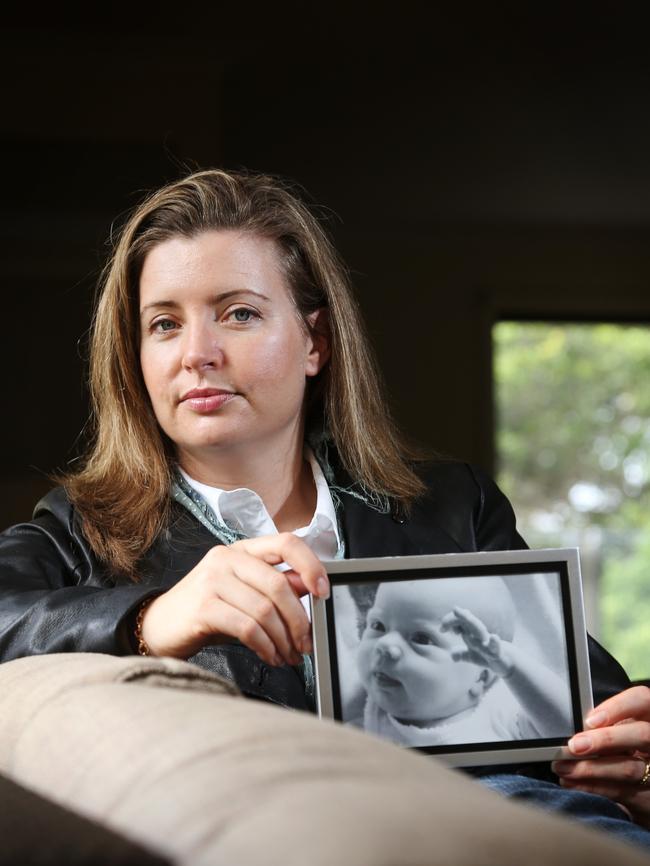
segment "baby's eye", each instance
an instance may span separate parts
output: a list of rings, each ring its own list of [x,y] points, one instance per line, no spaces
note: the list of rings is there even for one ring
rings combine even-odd
[[[374,631],[385,633],[386,629],[384,625],[380,620],[375,618],[368,621],[368,628]]]
[[[411,639],[413,643],[421,645],[437,645],[437,642],[433,636],[423,631],[419,631],[412,634]]]

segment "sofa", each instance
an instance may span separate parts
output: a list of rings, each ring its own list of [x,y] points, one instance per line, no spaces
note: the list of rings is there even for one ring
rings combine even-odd
[[[20,659],[0,665],[0,865],[61,864],[76,866],[175,864],[179,866],[334,866],[516,866],[571,866],[584,862],[594,866],[638,866],[649,861],[645,853],[563,818],[504,799],[436,761],[344,726],[241,697],[231,684],[192,665],[176,660],[84,654],[58,654]]]

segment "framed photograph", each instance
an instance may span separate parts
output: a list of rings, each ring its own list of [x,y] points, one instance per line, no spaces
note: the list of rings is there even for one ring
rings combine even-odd
[[[332,589],[329,600],[312,599],[316,685],[319,714],[437,756],[458,767],[550,760],[563,756],[562,747],[573,734],[583,729],[583,718],[593,708],[578,552],[575,548],[340,560],[326,563]]]

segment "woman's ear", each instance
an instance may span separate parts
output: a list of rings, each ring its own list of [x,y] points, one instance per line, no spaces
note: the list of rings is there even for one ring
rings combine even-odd
[[[330,336],[329,317],[327,308],[321,308],[308,315],[305,319],[309,337],[309,341],[307,346],[308,352],[306,359],[305,372],[306,376],[312,377],[317,375],[329,360],[331,351],[330,344]]]

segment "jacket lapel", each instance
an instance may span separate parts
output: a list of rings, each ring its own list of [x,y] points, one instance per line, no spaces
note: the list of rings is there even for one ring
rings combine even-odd
[[[452,536],[436,518],[435,509],[414,508],[412,516],[404,518],[388,513],[379,513],[355,497],[340,491],[342,507],[342,528],[345,542],[346,558],[355,558],[461,552],[468,549]]]

